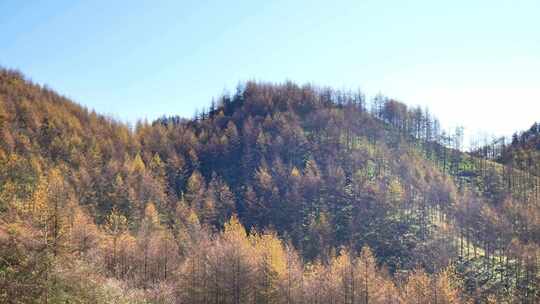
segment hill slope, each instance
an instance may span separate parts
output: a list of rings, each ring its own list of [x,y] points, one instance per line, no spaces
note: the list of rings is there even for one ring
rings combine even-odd
[[[451,138],[441,133],[437,121],[426,111],[378,96],[368,110],[362,94],[291,84],[246,83],[235,95],[221,97],[218,104],[191,120],[167,116],[150,124],[140,123],[134,129],[87,110],[45,88],[31,84],[18,73],[2,69],[0,76],[0,245],[3,298],[31,302],[73,299],[98,302],[110,297],[145,298],[154,303],[185,302],[189,303],[314,302],[356,303],[361,297],[375,303],[392,300],[416,303],[424,289],[426,301],[451,302],[492,297],[502,300],[514,298],[532,302],[538,297],[538,196],[538,183],[521,181],[520,174],[486,160],[459,152],[459,134]],[[35,295],[23,292],[28,284],[35,286]]]
[[[515,133],[512,138],[512,141],[510,145],[504,147],[503,152],[499,159],[500,162],[506,164],[513,165],[519,168],[529,171],[535,175],[540,176],[540,128],[538,123],[534,123],[527,131],[519,133]]]

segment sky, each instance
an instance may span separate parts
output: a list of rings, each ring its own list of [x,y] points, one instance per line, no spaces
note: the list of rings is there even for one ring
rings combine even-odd
[[[381,93],[410,105],[427,106],[441,121],[444,128],[463,126],[467,134],[509,135],[515,131],[527,129],[535,121],[540,121],[540,0],[458,0],[450,1],[378,0],[322,1],[316,0],[232,1],[102,1],[40,1],[0,0],[0,66],[19,70],[35,82],[45,84],[86,107],[128,122],[144,119],[152,120],[165,114],[191,117],[196,110],[208,106],[212,98],[233,91],[239,83],[249,80],[280,82],[290,80],[300,84],[309,83],[341,89],[361,89],[368,97]]]

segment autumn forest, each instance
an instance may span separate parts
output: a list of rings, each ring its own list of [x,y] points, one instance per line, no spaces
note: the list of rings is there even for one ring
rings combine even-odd
[[[260,304],[477,303],[540,303],[540,125],[531,120],[529,130],[517,130],[512,139],[477,138],[470,147],[465,147],[463,129],[445,130],[427,108],[413,107],[381,95],[367,99],[364,93],[291,83],[244,82],[234,92],[216,98],[190,119],[173,115],[129,125],[86,108],[44,86],[33,83],[18,71],[0,68],[0,303],[61,303]]]

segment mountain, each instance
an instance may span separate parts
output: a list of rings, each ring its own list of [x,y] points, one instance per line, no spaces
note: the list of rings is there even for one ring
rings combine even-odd
[[[289,83],[278,84],[246,82],[234,94],[222,96],[204,112],[189,120],[174,116],[160,118],[151,123],[139,122],[133,128],[84,108],[46,88],[31,83],[20,73],[4,69],[0,71],[0,272],[1,300],[7,303],[31,303],[75,301],[97,303],[325,303],[453,303],[473,301],[534,302],[539,299],[538,248],[540,232],[537,178],[526,169],[479,154],[461,152],[461,130],[449,135],[441,131],[439,122],[427,111],[379,95],[368,105],[363,94]]]

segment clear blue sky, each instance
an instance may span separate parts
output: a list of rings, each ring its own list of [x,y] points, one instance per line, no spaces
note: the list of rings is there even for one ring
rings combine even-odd
[[[322,1],[94,1],[39,1],[1,0],[0,5],[0,65],[19,69],[34,81],[46,84],[82,104],[126,121],[134,121],[138,118],[153,119],[163,114],[189,116],[226,90],[233,91],[239,82],[252,79],[279,82],[289,79],[301,83],[310,82],[342,88],[362,88],[370,97],[379,92],[411,104],[428,105],[447,127],[463,124],[469,133],[484,130],[497,134],[507,134],[517,129],[524,129],[540,118],[540,0],[524,0],[387,1],[381,0]]]

